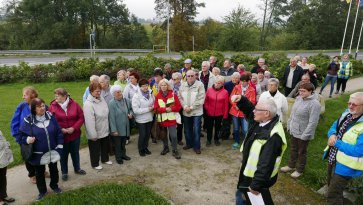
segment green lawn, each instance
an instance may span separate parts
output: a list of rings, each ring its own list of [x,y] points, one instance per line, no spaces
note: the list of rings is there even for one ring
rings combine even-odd
[[[102,184],[65,192],[60,194],[56,194],[45,197],[42,201],[31,203],[37,205],[46,205],[50,204],[54,205],[63,204],[85,204],[89,205],[108,204],[116,204],[139,205],[166,205],[170,204],[167,200],[158,194],[157,194],[150,189],[141,185],[133,184],[117,185],[119,184],[110,183],[108,184]]]

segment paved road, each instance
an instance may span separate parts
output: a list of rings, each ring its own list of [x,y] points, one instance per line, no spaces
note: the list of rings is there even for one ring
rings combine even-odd
[[[72,57],[68,56],[48,56],[30,57],[26,57],[16,56],[18,57],[10,56],[2,56],[4,57],[0,57],[0,65],[6,65],[10,66],[14,65],[18,65],[20,61],[24,61],[30,65],[43,64],[53,64],[57,62],[63,61],[68,59]],[[292,52],[287,55],[290,58],[296,55],[305,56],[309,56],[316,55],[319,53],[317,52],[304,52],[292,53]],[[178,59],[182,58],[180,54],[157,54],[154,56],[158,57]],[[108,58],[112,59],[116,58],[121,55],[117,55],[109,54],[111,55],[98,54],[97,56],[101,61],[106,59]],[[138,55],[124,55],[122,56],[128,59],[133,59],[146,54],[140,54]],[[324,54],[326,54],[332,57],[340,54],[338,53],[340,52],[324,52]],[[86,58],[90,57],[90,55],[84,54],[77,54],[79,55],[74,57],[79,58]],[[228,53],[224,53],[225,57],[230,57],[234,54]],[[363,54],[358,54],[358,59],[363,59]],[[262,54],[260,53],[253,53],[252,56],[259,56]]]

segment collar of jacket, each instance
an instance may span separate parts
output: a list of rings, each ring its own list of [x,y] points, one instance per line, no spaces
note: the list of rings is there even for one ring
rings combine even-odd
[[[39,123],[38,122],[36,119],[35,115],[31,114],[30,115],[26,117],[25,121],[29,123],[31,122],[33,124]],[[50,120],[52,118],[52,114],[48,111],[47,112],[46,110],[45,115],[46,120]]]
[[[270,134],[269,134],[276,124],[277,123],[279,122],[279,117],[277,114],[276,116],[272,118],[270,122],[267,124],[270,124],[269,129],[263,132],[264,133],[268,133],[268,135],[258,135],[258,139],[266,139],[270,138]],[[259,126],[259,122],[256,122],[252,128],[253,129],[254,129]],[[251,131],[253,131],[252,129]]]

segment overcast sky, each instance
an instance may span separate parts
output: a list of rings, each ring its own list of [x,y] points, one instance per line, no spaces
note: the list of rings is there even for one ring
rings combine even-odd
[[[257,6],[262,4],[260,0],[196,0],[198,3],[203,2],[205,3],[205,8],[199,8],[198,10],[199,14],[197,15],[196,20],[202,20],[208,17],[221,21],[223,16],[228,15],[232,9],[236,8],[240,5],[248,9],[253,13],[254,13],[257,18],[260,19],[263,12]],[[156,17],[154,6],[155,8],[154,0],[123,0],[124,4],[126,5],[130,12],[136,15],[137,17],[147,19],[152,19]]]

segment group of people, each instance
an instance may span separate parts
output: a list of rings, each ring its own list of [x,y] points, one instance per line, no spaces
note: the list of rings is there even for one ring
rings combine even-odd
[[[64,181],[68,180],[68,156],[71,155],[74,172],[83,176],[87,172],[81,169],[79,152],[81,131],[81,126],[85,125],[91,165],[95,170],[103,170],[102,164],[113,165],[109,157],[114,155],[118,165],[132,159],[126,154],[126,146],[130,141],[131,129],[138,127],[138,151],[141,158],[150,155],[149,142],[151,137],[153,142],[162,141],[161,156],[170,153],[169,140],[171,144],[172,156],[176,159],[181,159],[181,151],[177,145],[181,145],[184,151],[191,149],[197,154],[201,154],[201,144],[202,128],[206,131],[206,147],[221,145],[221,139],[228,139],[230,132],[230,125],[233,124],[233,137],[232,150],[240,149],[243,157],[236,195],[236,204],[250,203],[247,192],[255,194],[261,193],[266,204],[273,204],[268,188],[276,182],[278,171],[287,172],[293,171],[290,176],[297,179],[303,172],[306,164],[308,144],[314,137],[321,110],[319,96],[315,91],[317,83],[316,65],[307,63],[307,58],[292,57],[285,70],[282,81],[285,95],[279,91],[280,82],[270,71],[263,58],[258,59],[257,65],[248,72],[243,64],[238,64],[234,67],[230,59],[224,59],[223,68],[216,67],[217,57],[211,56],[209,60],[202,62],[200,71],[193,68],[191,59],[185,59],[183,68],[174,72],[170,64],[166,64],[164,69],[156,68],[151,79],[141,79],[139,74],[134,69],[120,70],[117,74],[117,80],[112,84],[108,75],[90,76],[90,83],[83,96],[83,108],[73,100],[64,88],[54,89],[54,99],[49,106],[39,97],[36,89],[30,86],[23,89],[23,101],[17,107],[11,123],[11,132],[18,144],[33,144],[33,153],[31,158],[25,162],[29,179],[36,184],[39,191],[37,199],[41,199],[48,193],[44,177],[50,177],[50,187],[56,193],[60,193],[57,161],[61,163],[61,177]],[[344,93],[346,80],[352,75],[352,66],[344,55],[342,62],[329,66],[327,79],[332,79],[332,74],[349,76],[341,82]],[[291,148],[289,163],[280,169],[280,163],[287,146],[287,139],[282,125],[287,124],[287,130],[291,136],[290,143]],[[287,116],[288,109],[287,96],[295,98],[295,102],[291,109],[291,115]],[[357,94],[358,101],[350,102],[349,108],[363,105],[361,95]],[[0,193],[0,202],[8,200],[5,182],[5,194]],[[335,147],[339,140],[329,139],[329,145]],[[329,135],[338,135],[333,128]],[[347,143],[355,143],[354,139],[348,139]],[[45,165],[49,166],[49,174],[46,170]],[[338,122],[335,127],[342,126]],[[354,176],[359,175],[357,171]]]

